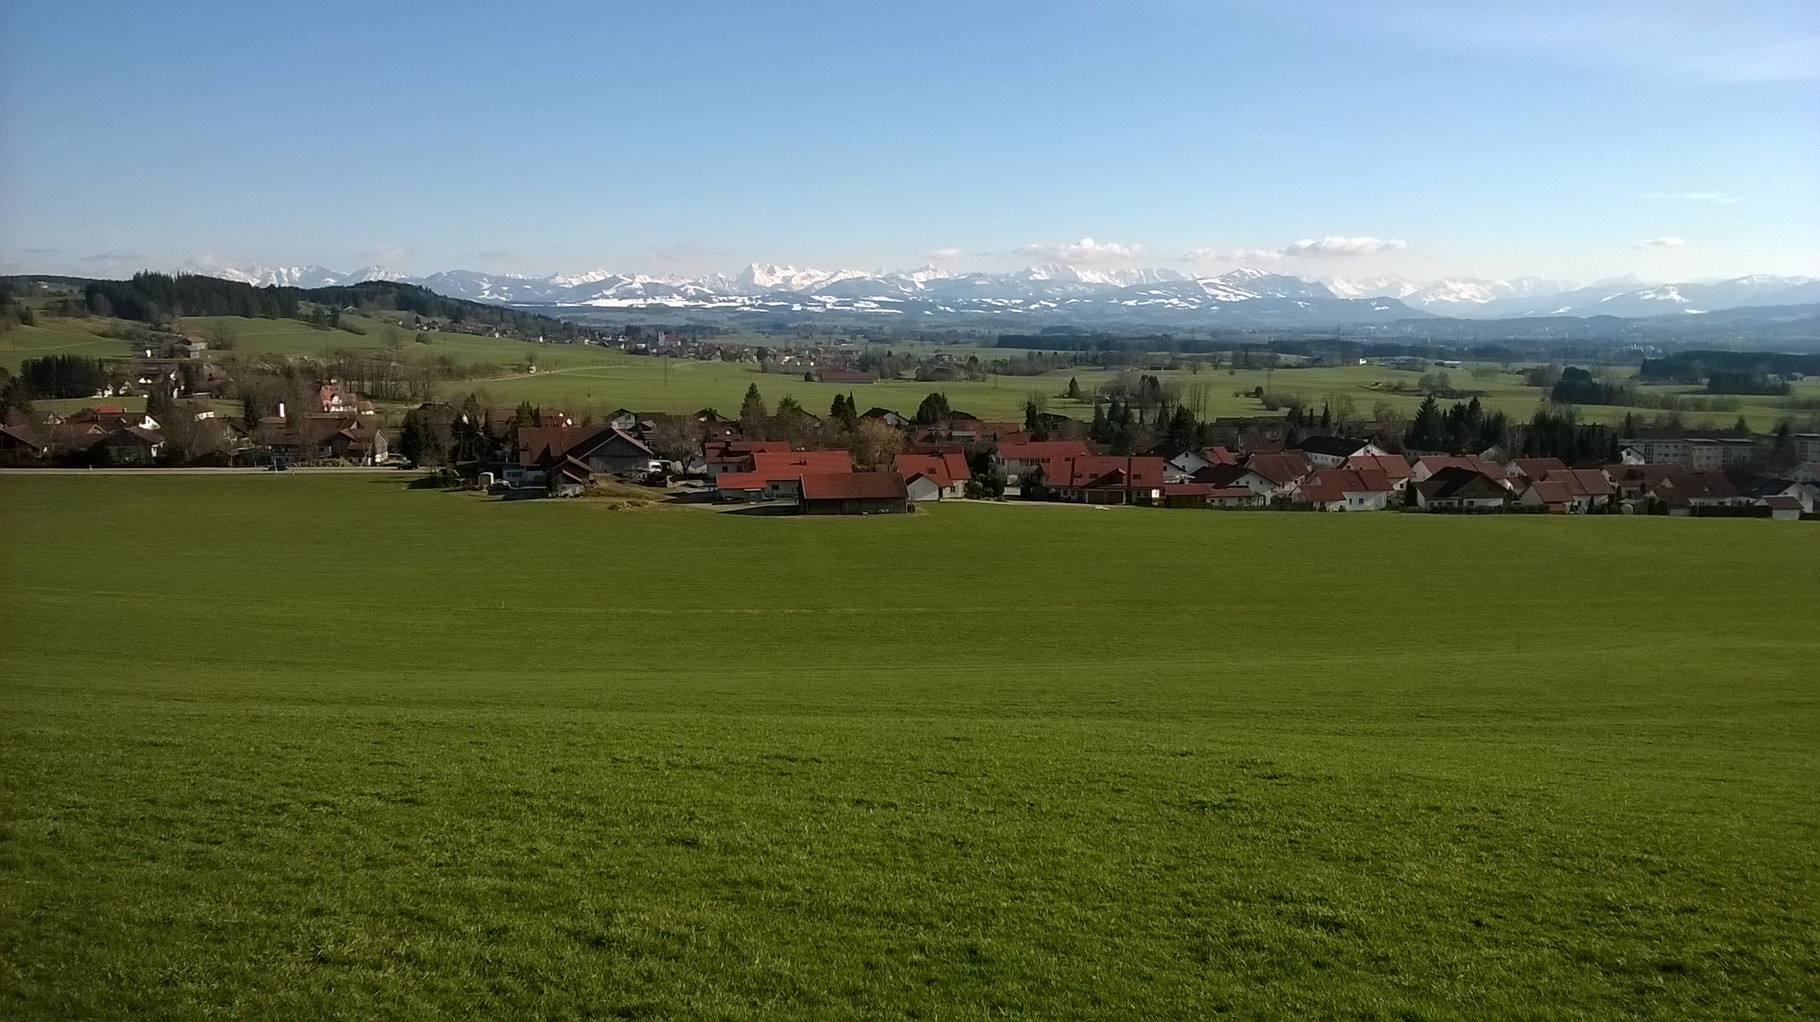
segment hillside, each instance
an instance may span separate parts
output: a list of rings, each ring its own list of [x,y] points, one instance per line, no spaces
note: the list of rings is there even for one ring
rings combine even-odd
[[[587,328],[546,315],[441,295],[415,284],[381,280],[325,287],[260,286],[201,275],[142,272],[127,280],[22,275],[0,278],[0,292],[62,304],[62,309],[163,327],[187,317],[228,316],[265,319],[301,319],[317,325],[336,326],[342,313],[398,312],[437,322],[453,331],[481,335],[503,334],[516,337],[578,340],[593,333]]]

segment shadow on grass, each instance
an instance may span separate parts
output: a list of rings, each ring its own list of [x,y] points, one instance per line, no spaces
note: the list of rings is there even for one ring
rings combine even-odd
[[[734,506],[722,512],[723,514],[757,517],[793,517],[799,514],[796,504],[776,503],[759,504]]]

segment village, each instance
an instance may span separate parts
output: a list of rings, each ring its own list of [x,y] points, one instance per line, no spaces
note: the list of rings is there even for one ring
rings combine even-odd
[[[709,408],[688,415],[616,409],[599,422],[580,422],[556,408],[484,409],[429,402],[406,415],[404,430],[381,427],[374,407],[331,379],[313,387],[303,409],[284,405],[253,423],[197,405],[168,402],[143,412],[105,404],[0,429],[0,464],[12,468],[51,465],[155,466],[175,441],[218,452],[210,464],[283,470],[304,465],[439,467],[444,479],[512,499],[585,496],[610,483],[634,485],[674,501],[807,514],[892,514],[943,501],[991,499],[1111,506],[1341,512],[1648,514],[1794,519],[1820,517],[1820,434],[1795,434],[1778,467],[1770,436],[1692,435],[1622,437],[1617,460],[1573,463],[1552,457],[1512,457],[1496,447],[1478,451],[1398,451],[1371,439],[1297,430],[1277,416],[1215,419],[1203,431],[1218,444],[1158,443],[1140,452],[1117,452],[1088,436],[1086,424],[1035,410],[1025,422],[984,420],[931,399],[913,415],[878,406],[858,414],[849,395],[827,419],[783,406],[779,416],[728,418]]]
[[[1762,475],[1740,488],[1723,470],[1725,453],[1757,449],[1725,439],[1630,440],[1617,463],[1571,466],[1556,458],[1502,458],[1499,452],[1398,454],[1365,440],[1316,433],[1287,444],[1272,419],[1245,423],[1245,443],[1112,455],[1088,439],[1036,439],[1018,423],[984,421],[960,413],[923,427],[888,409],[873,408],[860,417],[902,433],[903,450],[863,462],[847,449],[801,449],[786,442],[741,437],[737,424],[704,409],[693,421],[707,435],[698,454],[679,464],[666,463],[648,443],[656,421],[630,412],[600,427],[558,426],[520,429],[515,461],[481,484],[554,496],[580,496],[598,475],[668,474],[728,505],[782,504],[808,514],[901,514],[921,504],[960,499],[1026,500],[1107,506],[1345,512],[1402,510],[1444,513],[1654,514],[1795,519],[1814,516],[1820,492],[1820,435],[1798,435],[1803,461],[1786,472]]]

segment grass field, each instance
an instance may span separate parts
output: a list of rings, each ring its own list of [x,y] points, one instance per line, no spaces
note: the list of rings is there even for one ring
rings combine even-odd
[[[1089,419],[1092,404],[1060,398],[1071,376],[1089,393],[1113,374],[1086,368],[1038,377],[993,376],[985,380],[931,384],[903,380],[848,386],[805,382],[800,375],[760,373],[756,366],[637,356],[591,346],[539,344],[461,334],[405,332],[401,352],[411,358],[450,356],[462,364],[492,367],[484,377],[445,384],[444,395],[455,398],[477,390],[492,404],[512,405],[524,400],[582,415],[622,406],[641,411],[690,412],[707,406],[735,415],[748,385],[756,383],[769,403],[791,395],[816,415],[825,413],[837,393],[852,393],[861,410],[879,404],[909,415],[932,389],[946,393],[953,407],[989,418],[1019,420],[1031,395],[1043,395],[1052,411]],[[1207,417],[1268,414],[1251,392],[1257,387],[1305,396],[1315,403],[1345,395],[1364,416],[1380,401],[1411,415],[1423,400],[1416,390],[1421,373],[1374,366],[1338,366],[1296,370],[1170,371],[1156,374],[1187,387],[1207,386]],[[386,352],[387,326],[373,319],[348,317],[363,333],[315,329],[300,321],[194,317],[185,321],[186,329],[207,335],[216,324],[226,322],[236,334],[237,352],[322,357],[337,351]],[[21,360],[55,352],[107,356],[126,355],[126,343],[91,333],[112,321],[42,319],[44,326],[0,333],[0,363],[15,369]],[[1453,373],[1456,386],[1483,392],[1486,406],[1525,421],[1537,408],[1542,393],[1509,372],[1481,380],[1460,369]],[[1738,411],[1685,413],[1688,423],[1730,427],[1742,414],[1753,427],[1766,432],[1785,416],[1804,417],[1779,398],[1743,397]],[[1583,406],[1580,414],[1589,421],[1618,422],[1629,411],[1647,419],[1655,411],[1612,406]],[[1820,400],[1820,377],[1798,383],[1795,398]],[[1697,394],[1697,388],[1651,387],[1650,391]],[[911,343],[904,347],[924,352],[935,350],[931,344]],[[538,372],[525,373],[526,360],[534,360]]]
[[[898,519],[759,519],[679,507],[617,513],[585,501],[514,503],[403,488],[397,477],[23,477],[0,475],[0,643],[0,1003],[7,1018],[1040,1018],[1671,1019],[1808,1018],[1820,1011],[1820,630],[1814,627],[1820,528],[1755,520],[1280,515],[948,505]]]
[[[116,321],[60,319],[41,315],[38,326],[17,326],[0,333],[0,367],[16,373],[24,360],[55,355],[77,355],[94,358],[124,357],[130,354],[129,345],[123,340],[101,336],[97,331]]]

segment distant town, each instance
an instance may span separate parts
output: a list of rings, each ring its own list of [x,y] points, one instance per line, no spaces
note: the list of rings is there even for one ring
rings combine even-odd
[[[1815,517],[1820,439],[1809,390],[1820,356],[1637,347],[1606,353],[1628,364],[1535,362],[1518,349],[1473,349],[1455,357],[1405,345],[1339,340],[1253,343],[1052,331],[943,344],[801,329],[792,334],[732,337],[711,328],[590,327],[381,282],[309,291],[143,273],[128,281],[16,280],[0,322],[36,335],[48,326],[105,354],[43,353],[0,375],[0,464],[10,468],[410,468],[432,482],[515,498],[596,497],[628,504],[710,504],[750,513],[889,514],[956,499],[1217,510]],[[485,383],[547,380],[581,354],[562,347],[610,348],[585,366],[694,365],[746,390],[739,407],[688,412],[488,398]],[[976,414],[961,406],[973,398],[1004,399],[1001,382],[1022,389],[1021,417]],[[243,350],[240,329],[276,323],[293,353]],[[1499,394],[1541,399],[1523,421],[1489,401]],[[1615,424],[1583,421],[1579,405],[1631,408]],[[1744,410],[1779,409],[1773,430],[1753,430]],[[1689,415],[1738,414],[1730,428],[1688,424]],[[814,388],[827,409],[804,407],[790,382]],[[1267,414],[1218,415],[1219,401]],[[916,405],[892,406],[912,386]]]

